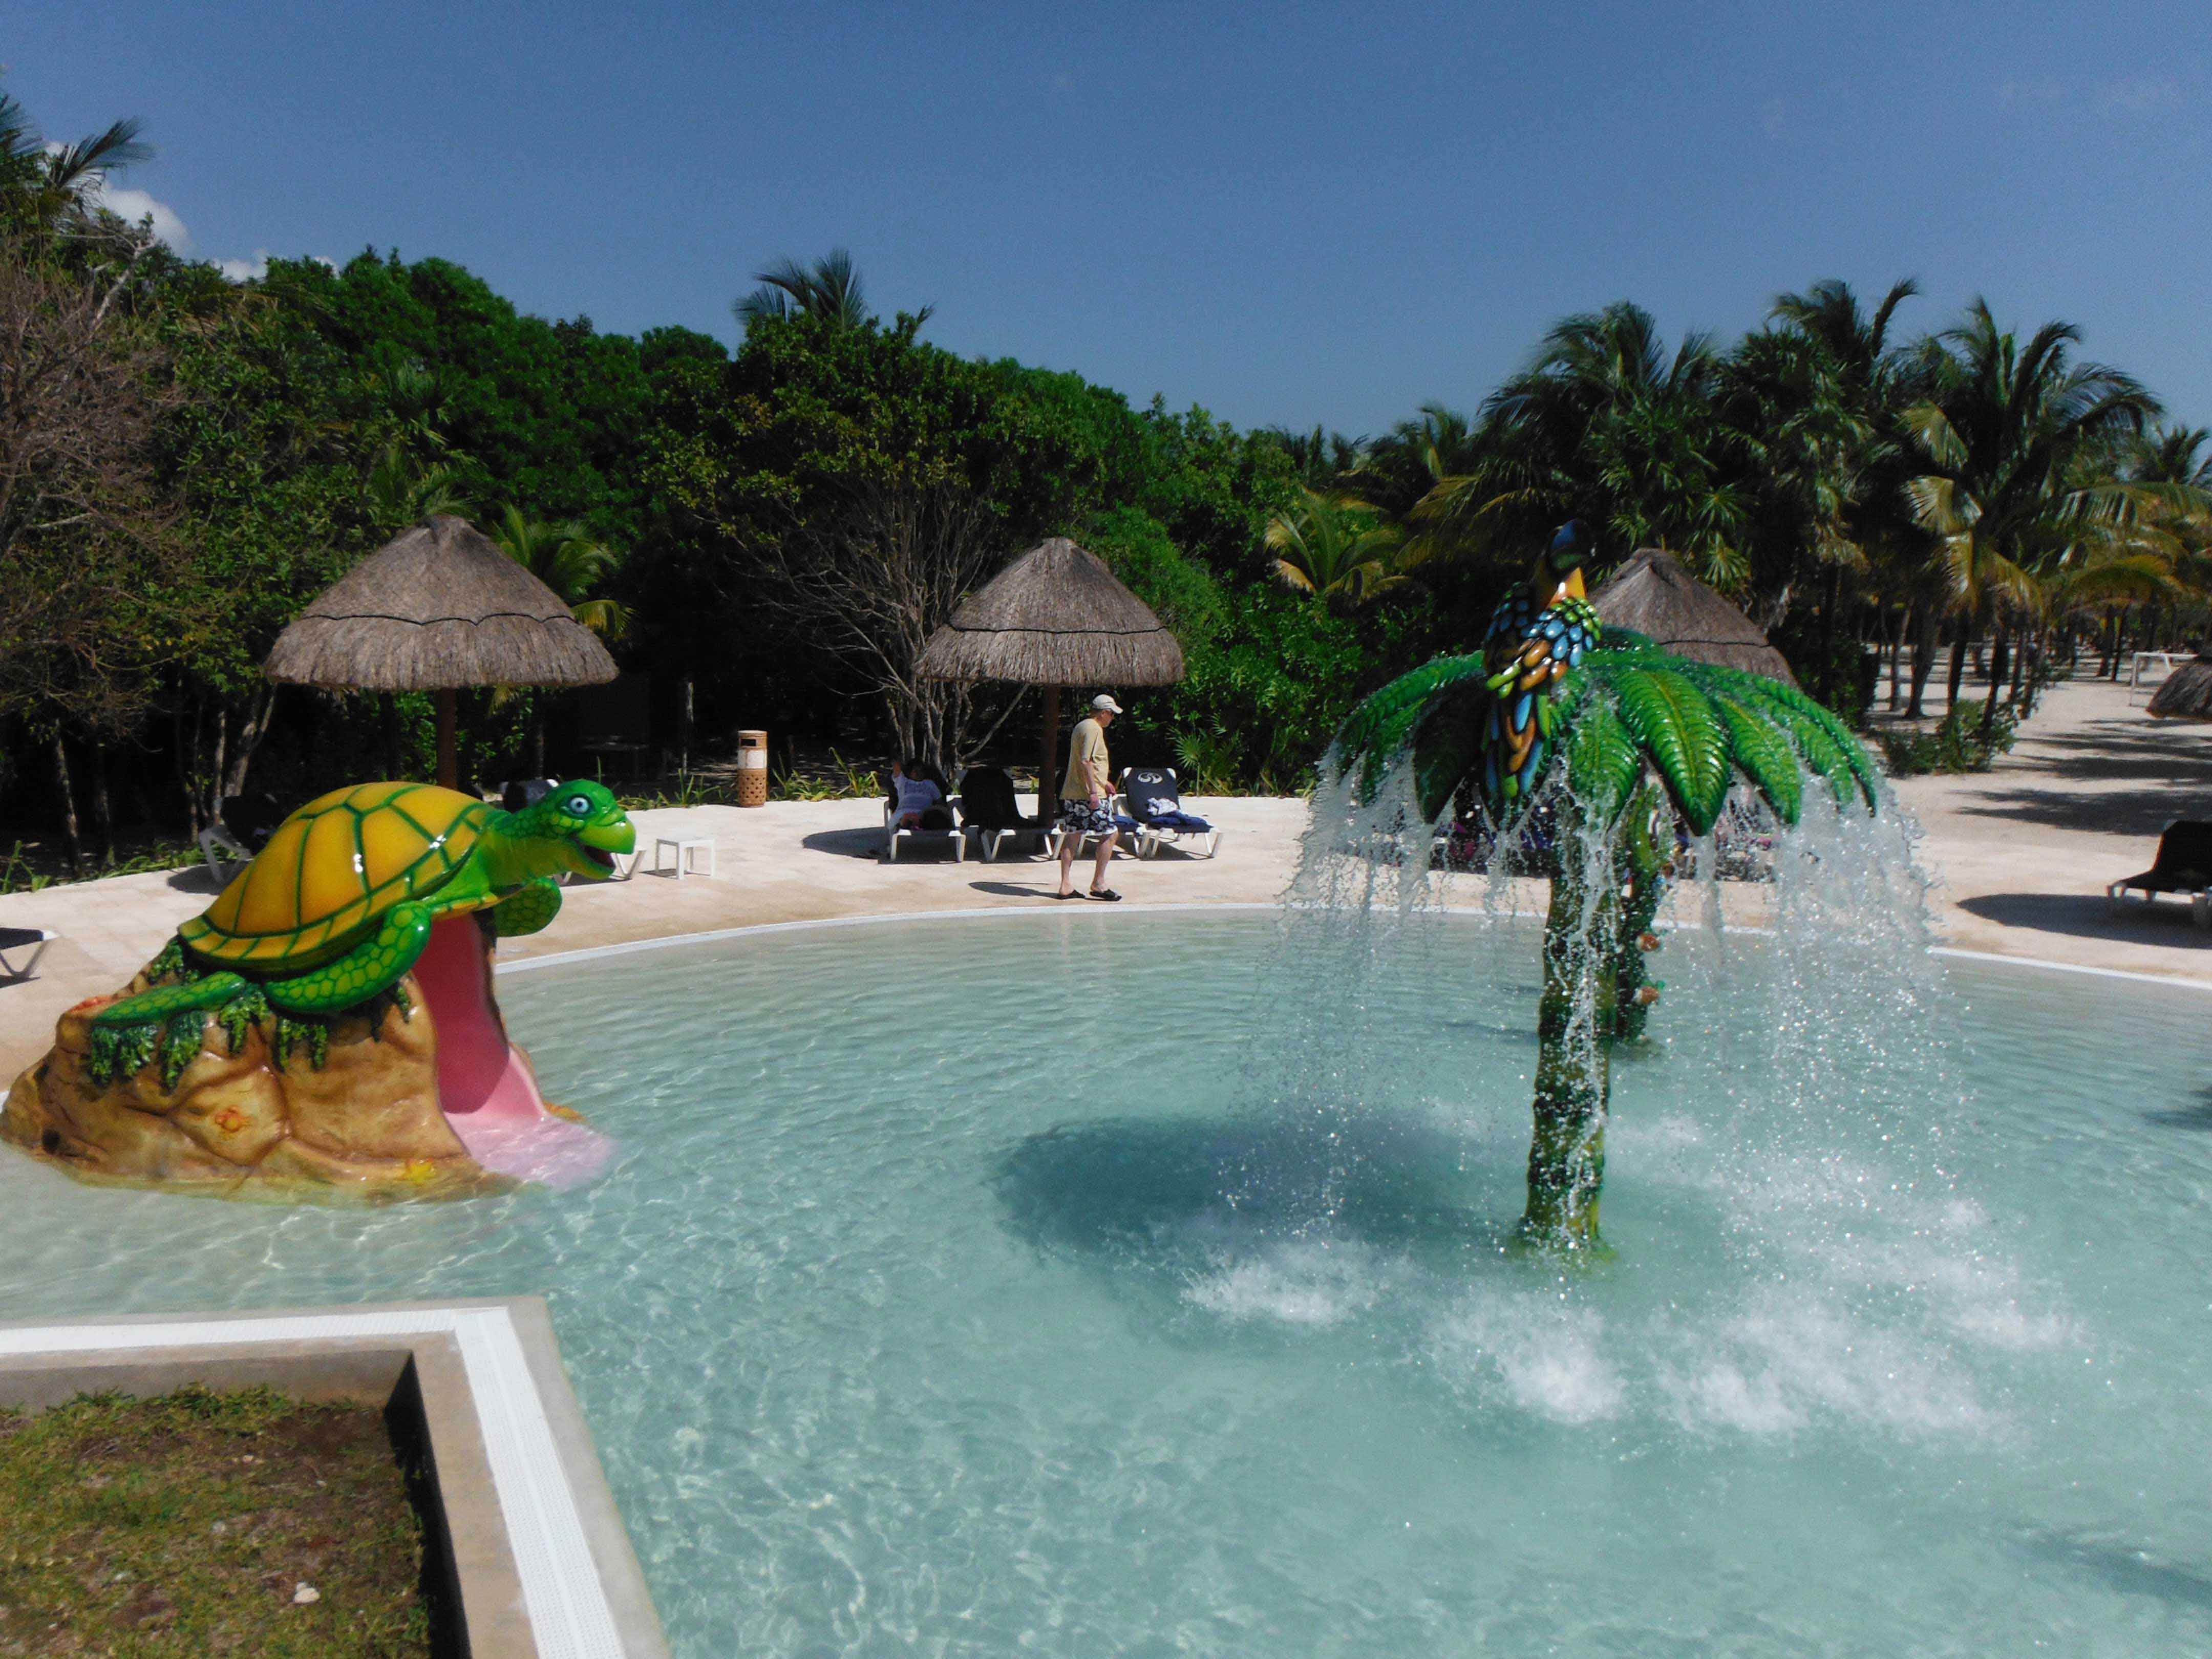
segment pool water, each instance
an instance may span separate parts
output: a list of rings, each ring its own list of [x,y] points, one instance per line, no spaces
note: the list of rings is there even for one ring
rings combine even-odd
[[[1618,1065],[1604,1224],[1618,1260],[1571,1273],[1502,1248],[1519,1209],[1535,974],[1534,936],[1480,918],[1420,921],[1380,967],[1333,975],[1267,915],[1082,911],[764,933],[507,975],[501,999],[548,1085],[621,1143],[607,1178],[586,1189],[373,1212],[281,1210],[79,1187],[20,1158],[0,1160],[5,1316],[543,1292],[676,1650],[690,1657],[833,1655],[2170,1654],[2212,1650],[2212,1504],[2203,1442],[2212,1412],[2212,1000],[2191,990],[1956,962],[1910,1032],[1805,1014],[1752,939],[1676,976],[1647,1054]]]

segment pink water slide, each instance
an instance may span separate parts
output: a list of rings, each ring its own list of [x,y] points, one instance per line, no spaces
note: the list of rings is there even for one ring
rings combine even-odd
[[[436,1024],[441,1103],[448,1121],[472,1157],[486,1169],[559,1188],[577,1186],[601,1174],[611,1158],[615,1143],[595,1130],[549,1111],[526,1054],[509,1042],[493,995],[489,945],[472,915],[440,918],[414,971]]]

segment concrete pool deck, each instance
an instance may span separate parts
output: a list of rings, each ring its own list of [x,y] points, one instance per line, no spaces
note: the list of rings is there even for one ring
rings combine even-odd
[[[2112,914],[2103,896],[2105,884],[2148,867],[2161,827],[2174,817],[2212,816],[2212,726],[2152,721],[2142,711],[2148,691],[2087,680],[2054,687],[2012,753],[1984,775],[1902,779],[1896,793],[1924,830],[1921,860],[1939,880],[1932,901],[1942,942],[1959,949],[2212,985],[2212,933],[2196,931],[2182,902]],[[642,871],[631,881],[568,890],[562,913],[548,930],[502,948],[506,961],[756,924],[999,907],[1051,908],[1057,869],[1027,858],[957,863],[927,843],[882,865],[879,802],[852,799],[643,811],[635,816],[649,860],[653,837],[685,833],[714,840],[718,875],[678,879]],[[55,1018],[76,1000],[113,991],[160,949],[178,924],[207,906],[216,889],[204,866],[0,896],[0,926],[43,926],[60,933],[33,981],[0,987],[0,1062],[10,1077],[51,1046]],[[1217,798],[1193,804],[1226,831],[1218,858],[1116,859],[1111,880],[1134,908],[1147,904],[1267,903],[1279,897],[1295,865],[1307,808],[1297,798]],[[1459,902],[1479,902],[1480,878],[1460,878]]]

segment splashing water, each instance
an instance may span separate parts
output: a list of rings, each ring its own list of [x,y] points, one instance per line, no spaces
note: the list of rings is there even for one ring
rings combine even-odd
[[[1459,1287],[1368,1249],[1339,1237],[1371,1150],[1416,1121],[1457,1137],[1437,1149],[1474,1202],[1465,1229],[1484,1250],[1503,1252],[1510,1237],[1534,1056],[1547,835],[1567,813],[1556,780],[1474,875],[1443,869],[1402,761],[1364,798],[1355,777],[1320,787],[1280,929],[1274,994],[1248,1066],[1255,1117],[1289,1130],[1317,1156],[1296,1218],[1280,1204],[1248,1255],[1216,1240],[1213,1267],[1193,1279],[1192,1304],[1239,1320],[1331,1325],[1407,1294],[1425,1302],[1424,1355],[1469,1403],[1575,1423],[1645,1413],[1702,1430],[1771,1434],[1832,1418],[1919,1432],[1992,1430],[1960,1347],[2051,1348],[2066,1341],[2068,1316],[2033,1304],[2015,1269],[1990,1252],[1981,1212],[1957,1188],[1953,1136],[1966,1098],[1961,1026],[1935,958],[1916,829],[1890,800],[1875,815],[1809,790],[1801,824],[1785,832],[1742,790],[1717,833],[1681,848],[1658,921],[1665,991],[1644,1042],[1615,1050],[1607,1207],[1641,1272],[1692,1266],[1695,1286],[1624,1326],[1604,1285],[1549,1262],[1506,1261]],[[1521,1042],[1518,1066],[1488,1075],[1425,1076],[1417,1055],[1440,1031],[1474,1018]],[[1597,1023],[1586,997],[1573,1010],[1568,1041],[1594,1046]],[[1687,1203],[1703,1222],[1679,1237],[1649,1224]],[[1718,1105],[1694,1119],[1650,1101],[1655,1093]],[[1592,868],[1611,868],[1613,847],[1586,830]],[[1584,936],[1597,924],[1595,893],[1585,896]]]

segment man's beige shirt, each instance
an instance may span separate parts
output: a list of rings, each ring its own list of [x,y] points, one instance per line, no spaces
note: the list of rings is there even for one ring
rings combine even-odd
[[[1071,738],[1068,767],[1060,793],[1062,800],[1086,801],[1094,792],[1093,778],[1097,779],[1097,791],[1103,796],[1110,790],[1110,775],[1108,749],[1103,732],[1096,717],[1085,717],[1074,726]],[[1089,763],[1089,776],[1085,771],[1085,763]]]

